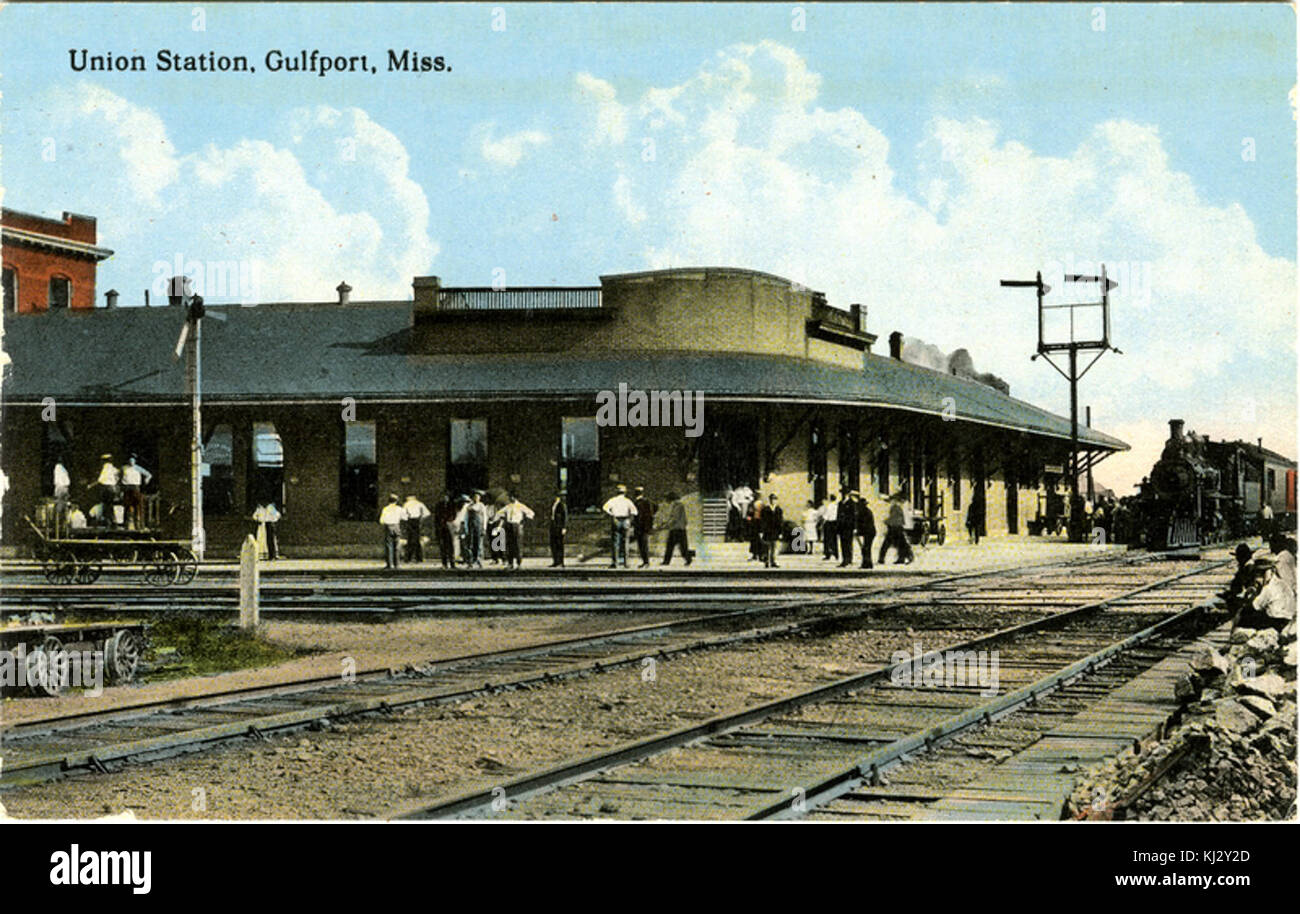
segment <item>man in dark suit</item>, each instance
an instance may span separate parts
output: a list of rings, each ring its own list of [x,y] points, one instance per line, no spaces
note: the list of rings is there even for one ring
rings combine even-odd
[[[853,496],[853,492],[845,492],[840,502],[836,525],[839,537],[839,544],[841,561],[837,567],[851,567],[853,559],[854,540],[856,533],[857,513],[861,505]]]
[[[641,569],[650,565],[648,539],[651,532],[654,528],[654,517],[656,510],[655,504],[647,497],[643,486],[636,486],[634,490],[635,496],[633,500],[636,510],[636,514],[632,520],[633,531],[641,559]]]
[[[872,547],[876,532],[874,516],[866,500],[861,498],[859,492],[853,492],[856,509],[856,530],[862,554],[861,568],[870,570],[873,566],[872,557]]]
[[[550,512],[550,545],[553,559],[551,567],[564,567],[565,540],[568,519],[567,496],[566,490],[560,489],[557,493]]]
[[[778,506],[778,496],[774,493],[769,496],[769,502],[762,514],[761,519],[763,550],[763,555],[766,567],[778,567],[776,560],[776,555],[783,532],[784,517],[782,508]]]

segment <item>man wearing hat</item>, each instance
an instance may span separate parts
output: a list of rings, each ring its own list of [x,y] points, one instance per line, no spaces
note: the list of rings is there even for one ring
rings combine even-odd
[[[142,529],[144,525],[144,503],[142,487],[152,479],[152,473],[137,463],[136,455],[132,453],[121,472],[122,496],[128,527],[132,529]]]
[[[384,528],[385,562],[386,569],[397,569],[399,565],[399,543],[402,524],[405,519],[405,513],[399,503],[398,495],[394,493],[389,495],[387,505],[382,509],[379,519],[380,525]]]
[[[565,538],[567,531],[568,514],[567,501],[567,491],[561,487],[557,492],[550,510],[550,546],[553,560],[550,567],[563,567],[565,555]]]
[[[841,560],[838,567],[850,567],[852,563],[857,521],[857,513],[862,505],[854,496],[856,492],[850,491],[845,491],[838,510],[836,526],[839,538],[839,550]]]
[[[466,532],[466,566],[471,567],[482,567],[482,554],[489,513],[487,505],[483,501],[484,490],[475,489],[466,508],[465,528]]]
[[[856,531],[862,556],[861,569],[869,569],[873,568],[872,551],[876,530],[874,515],[865,499],[855,490],[851,494],[855,503]]]
[[[97,485],[101,509],[101,523],[111,527],[114,523],[114,505],[117,495],[117,489],[120,479],[119,469],[113,464],[111,453],[103,453],[100,458],[103,462],[98,478],[93,485]]]
[[[656,511],[654,503],[645,496],[645,488],[639,485],[635,487],[635,497],[633,501],[636,511],[633,521],[633,531],[641,558],[641,569],[650,565],[648,540],[653,527],[654,518]]]
[[[627,567],[627,541],[633,519],[637,514],[637,507],[627,496],[627,485],[619,484],[615,495],[603,505],[602,510],[611,520],[611,567]]]

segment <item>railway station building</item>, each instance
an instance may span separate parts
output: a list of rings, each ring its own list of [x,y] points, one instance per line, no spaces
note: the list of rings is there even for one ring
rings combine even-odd
[[[901,489],[919,510],[943,518],[949,536],[961,536],[971,503],[982,503],[986,535],[1021,534],[1041,510],[1047,489],[1063,490],[1070,443],[1069,421],[975,380],[903,362],[898,331],[878,354],[866,307],[834,308],[823,295],[776,276],[743,268],[697,268],[608,275],[591,287],[445,288],[436,277],[415,277],[410,300],[356,302],[343,282],[336,300],[219,307],[226,321],[203,321],[204,514],[209,557],[235,554],[257,505],[270,500],[281,506],[280,545],[292,557],[373,555],[378,545],[377,515],[388,493],[415,493],[432,508],[443,492],[510,489],[538,513],[526,530],[526,553],[547,552],[546,514],[558,487],[565,487],[571,514],[569,548],[574,557],[607,550],[608,526],[599,509],[618,484],[642,485],[656,502],[676,491],[687,505],[692,542],[725,536],[728,488],[745,484],[778,498],[793,522],[808,502],[855,488],[871,503],[882,529],[888,498]],[[60,309],[7,319],[2,463],[10,483],[3,504],[3,543],[20,549],[26,524],[52,492],[52,463],[61,457],[88,503],[102,453],[135,454],[151,472],[164,534],[186,539],[189,529],[189,403],[184,362],[172,357],[186,309],[174,306]],[[1079,429],[1087,461],[1128,446],[1092,428]]]

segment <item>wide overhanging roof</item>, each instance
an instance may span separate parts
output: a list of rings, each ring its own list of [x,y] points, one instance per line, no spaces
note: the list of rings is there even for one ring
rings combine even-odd
[[[425,355],[411,353],[410,302],[212,307],[229,319],[203,321],[203,394],[205,402],[341,400],[445,400],[535,398],[593,398],[596,391],[619,388],[699,391],[712,398],[832,403],[894,408],[1030,433],[1069,439],[1069,420],[975,382],[868,353],[861,371],[800,358],[724,353],[573,353]],[[185,313],[179,306],[61,311],[7,317],[2,345],[13,363],[6,368],[3,398],[8,404],[39,403],[48,396],[63,405],[186,403],[184,363],[172,358]],[[1125,451],[1126,443],[1087,427],[1079,430],[1085,447]],[[494,328],[499,334],[536,332],[524,324]]]

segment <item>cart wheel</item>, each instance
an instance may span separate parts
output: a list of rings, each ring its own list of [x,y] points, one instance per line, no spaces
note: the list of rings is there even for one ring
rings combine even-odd
[[[126,683],[134,680],[143,650],[142,640],[136,633],[128,629],[120,629],[105,641],[105,669],[111,682],[116,683]]]
[[[92,584],[100,577],[102,570],[102,566],[91,563],[77,563],[75,571],[75,579],[78,584]]]
[[[178,552],[172,551],[172,559],[177,562],[178,572],[176,583],[183,585],[187,585],[195,578],[198,567],[198,561],[192,550],[183,549]]]
[[[45,638],[41,645],[27,655],[26,670],[28,689],[35,695],[40,696],[57,697],[60,693],[65,680],[67,657],[62,648],[62,643],[57,637],[50,635]]]
[[[60,550],[52,553],[44,568],[45,576],[50,583],[59,584],[71,584],[75,578],[76,570],[76,561],[68,551]]]
[[[173,583],[178,579],[180,567],[169,552],[156,551],[145,558],[143,574],[145,582],[155,586],[166,587]]]
[[[937,545],[941,546],[944,545],[946,538],[946,525],[940,523],[937,529],[936,537]]]

